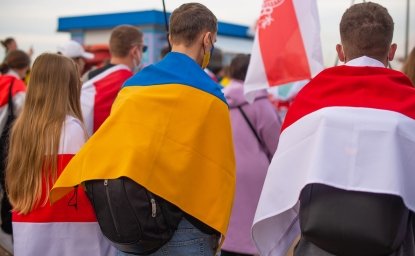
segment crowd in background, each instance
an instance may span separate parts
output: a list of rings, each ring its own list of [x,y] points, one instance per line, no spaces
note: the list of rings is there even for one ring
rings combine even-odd
[[[143,102],[151,104],[155,111],[159,110],[158,97],[162,97],[164,90],[152,92],[148,89],[161,84],[185,84],[208,93],[212,98],[201,96],[193,96],[201,102],[218,100],[217,106],[207,109],[205,115],[215,111],[230,123],[230,127],[225,126],[217,137],[229,135],[229,141],[223,142],[224,151],[229,147],[234,151],[228,156],[233,159],[233,163],[215,159],[203,163],[214,169],[217,163],[236,167],[235,196],[229,209],[230,219],[226,234],[221,230],[221,226],[204,228],[205,221],[190,216],[187,223],[178,223],[178,229],[191,226],[202,233],[197,239],[206,239],[210,251],[215,252],[221,235],[227,236],[221,248],[223,256],[260,255],[250,235],[255,213],[269,166],[277,149],[283,120],[279,107],[289,107],[292,102],[283,104],[266,90],[258,92],[253,102],[248,104],[244,96],[244,83],[251,55],[236,54],[229,65],[224,65],[221,50],[213,47],[216,39],[216,24],[210,11],[202,5],[188,6],[184,5],[173,12],[170,31],[172,51],[167,46],[160,52],[160,62],[139,71],[142,57],[147,48],[143,41],[143,34],[138,28],[128,25],[122,25],[114,28],[108,41],[110,58],[94,67],[86,67],[85,62],[95,57],[79,43],[72,40],[60,45],[55,53],[43,53],[32,61],[33,49],[26,52],[19,49],[16,41],[11,37],[1,41],[7,55],[0,66],[0,130],[2,138],[1,186],[2,190],[1,217],[1,231],[13,236],[14,255],[62,255],[61,251],[72,251],[74,255],[125,255],[110,244],[102,234],[92,206],[82,186],[78,186],[54,204],[49,204],[50,191],[69,162],[84,146],[90,138],[101,138],[108,143],[105,132],[123,115],[120,111],[128,101],[134,106],[135,95],[144,94]],[[186,18],[193,11],[201,15],[198,19],[209,20],[198,30],[182,31],[180,21],[174,21],[175,15],[182,15]],[[403,65],[402,71],[415,85],[415,49],[412,50]],[[167,73],[180,65],[203,69],[203,75],[197,72],[177,71],[186,73],[188,81]],[[220,158],[217,154],[208,151],[223,150],[208,146],[197,150],[202,154]],[[149,121],[140,121],[144,127],[152,122],[155,114],[149,112],[138,117]],[[180,101],[173,101],[173,94],[165,93],[171,100],[171,108],[176,108]],[[221,189],[229,183],[217,185],[213,181],[208,180],[210,186]],[[59,241],[64,236],[69,238],[63,246]],[[203,114],[196,111],[191,113],[203,119]],[[179,91],[183,93],[193,97],[192,91]],[[177,161],[182,161],[186,156],[179,155]],[[215,135],[204,134],[214,141]],[[76,208],[71,204],[75,194]],[[141,144],[130,137],[131,143]],[[169,108],[163,109],[164,113],[169,113]],[[165,128],[160,121],[159,129]],[[134,92],[132,87],[141,87]],[[91,152],[89,157],[98,157]],[[128,156],[128,152],[117,152]],[[149,132],[147,136],[158,134]],[[113,144],[121,143],[114,139]],[[171,151],[164,154],[176,154]],[[210,190],[203,193],[215,193]]]

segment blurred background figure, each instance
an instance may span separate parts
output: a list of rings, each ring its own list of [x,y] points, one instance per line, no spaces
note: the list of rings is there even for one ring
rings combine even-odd
[[[101,125],[109,115],[112,105],[116,97],[124,82],[133,75],[133,73],[141,63],[142,57],[147,48],[143,40],[143,33],[136,27],[128,25],[121,25],[114,28],[111,33],[109,41],[109,48],[111,56],[109,63],[102,67],[91,71],[86,74],[89,80],[84,83],[81,92],[81,106],[85,124],[89,135],[92,135]]]
[[[5,49],[5,55],[7,56],[8,53],[14,50],[17,50],[18,48],[18,47],[17,43],[15,39],[11,37],[9,37],[5,39],[1,41],[0,41],[3,46]],[[33,48],[32,47],[28,50],[27,54],[29,55],[30,58],[33,54]]]
[[[7,154],[9,133],[12,123],[17,116],[21,111],[25,98],[26,86],[22,80],[30,66],[30,58],[25,52],[18,50],[11,50],[6,56],[5,60],[0,66],[0,135],[0,182],[2,191],[1,202],[1,220],[0,243],[4,248],[10,252],[13,250],[11,237],[12,229],[11,206],[5,190],[5,170]]]
[[[5,49],[5,50],[6,56],[8,52],[15,50],[17,50],[17,44],[15,40],[13,38],[9,37],[9,38],[4,39],[6,40],[1,41],[1,43]]]
[[[86,72],[85,67],[86,59],[92,59],[94,58],[94,54],[85,51],[82,45],[74,40],[71,40],[59,46],[58,47],[58,54],[61,54],[72,59],[77,65],[80,76],[85,72]]]
[[[219,71],[218,76],[220,80],[220,85],[222,85],[224,87],[228,86],[231,80],[229,73],[229,65],[227,66],[225,66]]]
[[[219,82],[220,80],[220,78],[218,76],[219,72],[222,70],[223,66],[223,54],[221,49],[217,47],[216,47],[212,50],[209,63],[205,71],[215,82]]]
[[[28,54],[23,51],[19,50],[13,50],[7,54],[5,59],[4,61],[0,66],[0,74],[5,75],[13,77],[19,80],[23,80],[25,78],[26,74],[30,67],[30,58]]]
[[[5,49],[5,58],[6,58],[8,53],[15,50],[18,50],[18,46],[16,41],[14,38],[10,37],[9,37],[2,41],[0,41],[3,46]],[[23,79],[25,84],[27,85],[29,81],[30,77],[30,68],[27,68],[25,76],[21,79]],[[28,51],[25,53],[31,58],[33,54],[33,49],[31,46]]]
[[[86,51],[95,55],[93,59],[85,59],[86,64],[84,70],[87,70],[84,74],[82,78],[83,83],[84,82],[88,80],[88,75],[91,71],[102,67],[110,63],[110,59],[111,57],[108,43],[99,43],[97,44],[83,45],[85,50]]]
[[[414,47],[408,56],[402,67],[402,72],[408,76],[414,86],[415,86],[415,47]]]
[[[259,91],[254,102],[250,104],[246,101],[243,92],[243,86],[250,59],[250,55],[239,54],[231,62],[229,70],[231,79],[229,85],[224,89],[224,93],[230,108],[236,163],[236,193],[230,222],[226,238],[223,246],[221,256],[257,255],[258,253],[251,238],[251,229],[256,209],[269,164],[277,147],[281,123],[271,103],[268,98],[268,94],[266,90]]]
[[[169,45],[167,45],[163,47],[160,52],[160,59],[163,59],[165,55],[167,55],[171,50]]]

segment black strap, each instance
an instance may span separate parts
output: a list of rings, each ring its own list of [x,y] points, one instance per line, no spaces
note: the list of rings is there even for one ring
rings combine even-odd
[[[242,106],[238,106],[238,108],[245,120],[248,125],[252,131],[260,145],[264,151],[266,155],[268,160],[271,161],[270,156],[268,152],[267,148],[265,144],[256,131],[245,112],[243,111]]]
[[[2,188],[3,192],[3,197],[1,201],[1,208],[0,215],[2,222],[0,228],[5,232],[12,235],[12,221],[11,210],[12,208],[8,199],[5,188],[5,172],[6,162],[5,160],[7,155],[9,134],[11,125],[14,119],[13,103],[12,98],[12,90],[15,79],[13,79],[10,84],[9,90],[8,101],[8,116],[7,114],[6,119],[2,132],[1,130],[0,143],[0,184]]]
[[[13,105],[13,99],[12,90],[15,79],[16,78],[13,78],[10,85],[9,89],[8,100],[8,111],[9,115],[14,116]]]

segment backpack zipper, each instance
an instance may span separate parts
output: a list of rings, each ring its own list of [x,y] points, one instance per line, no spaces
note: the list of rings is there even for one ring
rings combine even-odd
[[[120,234],[118,226],[116,221],[115,220],[114,213],[112,207],[111,201],[110,199],[108,183],[108,179],[106,179],[105,178],[104,183],[106,194],[107,201],[109,208],[111,216],[111,218],[115,228],[118,235],[119,236]]]
[[[156,204],[155,199],[150,196],[152,198],[150,199],[152,212],[151,216],[154,218],[156,217]]]

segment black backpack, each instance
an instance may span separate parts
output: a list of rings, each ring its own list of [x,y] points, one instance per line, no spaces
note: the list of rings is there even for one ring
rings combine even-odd
[[[15,79],[13,79],[10,84],[8,98],[8,107],[7,109],[8,113],[5,125],[1,133],[0,142],[0,183],[2,187],[3,193],[1,201],[1,228],[5,233],[12,234],[12,221],[11,210],[12,208],[8,199],[5,187],[5,177],[6,161],[8,149],[9,141],[9,135],[12,124],[15,118],[13,107],[12,94],[12,90]]]
[[[389,255],[399,249],[409,229],[411,215],[409,210],[405,205],[400,197],[394,195],[352,191],[349,191],[322,184],[308,184],[301,193],[299,217],[301,230],[303,238],[324,250],[333,254],[345,256],[374,255]]]
[[[117,179],[93,180],[85,182],[86,186],[87,194],[93,206],[102,232],[112,243],[116,248],[124,252],[139,255],[147,255],[156,251],[171,239],[179,223],[183,216],[183,212],[179,208],[158,196],[150,192],[142,186],[127,177],[122,177]]]

